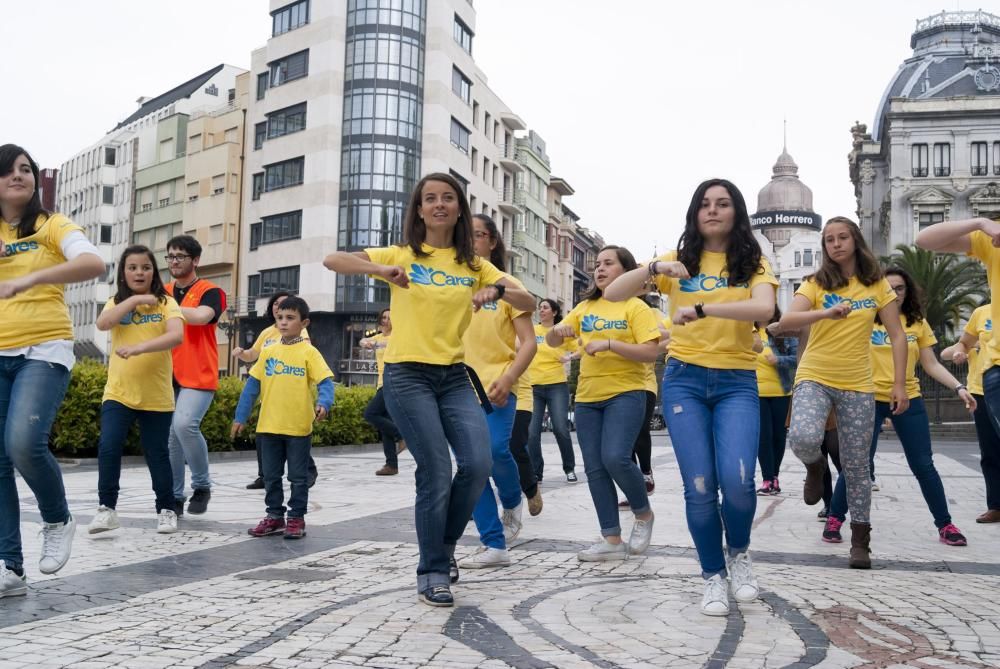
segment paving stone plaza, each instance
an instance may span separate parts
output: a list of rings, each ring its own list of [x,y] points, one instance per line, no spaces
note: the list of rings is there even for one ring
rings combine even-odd
[[[972,442],[936,454],[954,519],[970,540],[967,548],[941,545],[916,483],[891,439],[882,446],[876,463],[881,490],[873,495],[873,570],[847,570],[848,544],[822,544],[816,510],[800,503],[803,467],[790,453],[784,462],[781,495],[759,498],[751,550],[763,593],[758,603],[735,605],[728,619],[699,614],[702,585],[684,517],[679,474],[665,434],[654,435],[655,529],[649,553],[621,563],[579,563],[575,554],[600,534],[582,471],[579,484],[566,483],[558,473],[558,455],[550,434],[544,445],[551,458],[543,488],[544,512],[528,518],[510,553],[515,564],[498,570],[462,570],[454,608],[432,608],[417,602],[414,573],[417,553],[412,517],[414,461],[404,453],[399,477],[373,477],[382,460],[380,451],[365,449],[316,449],[320,480],[311,491],[306,539],[252,538],[245,533],[264,514],[263,492],[243,489],[256,473],[251,458],[227,458],[213,463],[214,493],[206,515],[182,517],[178,534],[158,535],[146,467],[136,464],[123,470],[119,530],[92,538],[85,530],[96,508],[96,469],[87,463],[64,466],[68,499],[79,524],[71,561],[53,578],[38,574],[37,512],[29,490],[21,485],[21,509],[30,587],[28,596],[0,600],[0,668],[29,667],[387,667],[519,668],[708,667],[1000,667],[1000,525],[977,525],[973,520],[983,509],[983,491]],[[471,522],[458,556],[470,554],[478,543]]]

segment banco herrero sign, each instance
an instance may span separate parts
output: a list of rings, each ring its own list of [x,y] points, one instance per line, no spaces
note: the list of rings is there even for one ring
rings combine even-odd
[[[822,226],[822,220],[820,215],[812,212],[790,211],[762,211],[751,215],[750,220],[752,228],[757,229],[773,227],[799,226],[820,231]]]

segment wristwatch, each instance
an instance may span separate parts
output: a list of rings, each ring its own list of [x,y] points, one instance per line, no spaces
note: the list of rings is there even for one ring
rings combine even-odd
[[[964,384],[960,384],[953,389],[955,390],[956,394],[960,392],[961,390],[966,389],[967,391],[967,386]]]
[[[707,316],[703,309],[705,303],[699,302],[694,305],[694,307],[696,314],[699,319],[703,319]]]

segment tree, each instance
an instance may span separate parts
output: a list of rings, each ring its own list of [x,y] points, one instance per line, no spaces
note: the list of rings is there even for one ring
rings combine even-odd
[[[952,254],[943,254],[901,244],[897,246],[892,256],[881,258],[886,265],[900,267],[907,271],[924,293],[925,316],[938,339],[944,341],[953,341],[956,337],[960,324],[989,292],[985,270],[978,261]]]

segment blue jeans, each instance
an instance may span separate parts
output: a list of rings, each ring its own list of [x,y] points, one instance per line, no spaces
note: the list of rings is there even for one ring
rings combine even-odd
[[[173,480],[173,492],[175,499],[180,500],[185,497],[185,463],[190,467],[192,488],[211,489],[209,471],[207,442],[200,430],[200,425],[212,402],[215,391],[210,391],[186,388],[175,389],[175,408],[170,430],[168,444]]]
[[[577,402],[575,413],[578,439],[583,456],[588,485],[603,536],[621,536],[616,485],[620,488],[629,501],[634,514],[645,514],[650,508],[643,477],[638,465],[632,460],[633,448],[645,414],[646,398],[643,390],[622,393],[600,402]]]
[[[911,399],[909,407],[903,414],[893,417],[890,402],[875,401],[874,429],[870,449],[870,460],[874,459],[882,424],[885,418],[889,417],[903,447],[906,461],[917,480],[923,496],[938,529],[945,527],[952,522],[941,478],[934,465],[928,415],[922,397]],[[831,515],[844,522],[848,508],[845,480],[842,474],[836,484],[831,504]]]
[[[974,413],[974,422],[981,455],[981,468],[984,479],[987,505],[987,509],[994,510],[1000,510],[1000,436],[997,425],[991,420],[984,396],[976,395],[977,407]]]
[[[111,509],[116,508],[119,494],[122,452],[131,426],[138,420],[142,447],[151,478],[157,514],[164,509],[174,510],[173,481],[168,446],[168,438],[173,412],[136,410],[112,399],[101,403],[101,430],[98,457],[99,477],[98,481],[99,503]]]
[[[792,396],[781,396],[779,397],[760,397],[760,429],[758,458],[761,470],[763,481],[773,480],[778,477],[786,447],[787,430],[785,424]]]
[[[312,436],[293,436],[263,433],[257,433],[256,438],[257,447],[261,453],[264,476],[266,513],[269,517],[284,518],[287,511],[289,518],[303,518],[307,511],[308,497],[308,473]],[[286,462],[290,489],[287,509],[284,503],[282,480]]]
[[[490,474],[492,463],[489,444],[489,430],[484,413],[463,364],[435,365],[420,363],[386,363],[383,374],[383,388],[387,407],[415,462],[416,497],[414,507],[419,553],[417,572],[417,592],[433,586],[450,584],[449,563],[458,540],[463,533]],[[449,443],[455,456],[457,469],[453,479]]]
[[[566,474],[575,470],[575,459],[568,421],[569,402],[568,383],[533,385],[533,412],[529,432],[528,450],[534,467],[537,480],[543,480],[544,460],[541,447],[542,423],[547,405],[552,427],[561,455],[563,469]]]
[[[64,366],[43,361],[28,360],[23,356],[0,356],[0,558],[10,567],[21,567],[23,563],[19,514],[19,499],[14,473],[16,469],[34,494],[43,521],[47,523],[64,523],[70,518],[61,471],[48,446],[50,429],[68,386],[71,372]]]
[[[400,438],[400,434],[393,422],[386,408],[383,390],[380,386],[365,408],[363,414],[364,419],[379,431],[383,445],[383,449],[387,466],[398,468],[398,459],[396,445]]]
[[[512,393],[504,407],[493,406],[493,412],[486,416],[490,437],[492,461],[492,477],[497,487],[503,509],[514,509],[521,501],[521,489],[518,469],[509,446],[516,412],[516,398]],[[473,512],[473,518],[480,535],[481,542],[484,546],[501,549],[506,548],[505,539],[493,488],[488,478]]]
[[[683,481],[687,523],[696,547],[703,574],[706,579],[727,572],[722,541],[724,531],[730,556],[735,555],[748,548],[756,504],[754,481],[758,446],[760,413],[756,374],[751,370],[712,369],[682,362],[671,358],[664,372],[662,391],[664,413]],[[722,492],[721,515],[719,496]]]
[[[984,398],[988,415],[996,435],[1000,435],[1000,366],[993,366],[984,373],[983,382]],[[994,485],[994,491],[1000,496],[1000,482],[994,477],[1000,477],[1000,447],[995,440],[981,440],[980,445],[984,470],[984,476],[987,481],[987,496],[988,508],[994,509],[993,503],[1000,501],[990,499],[990,483],[992,478]]]

